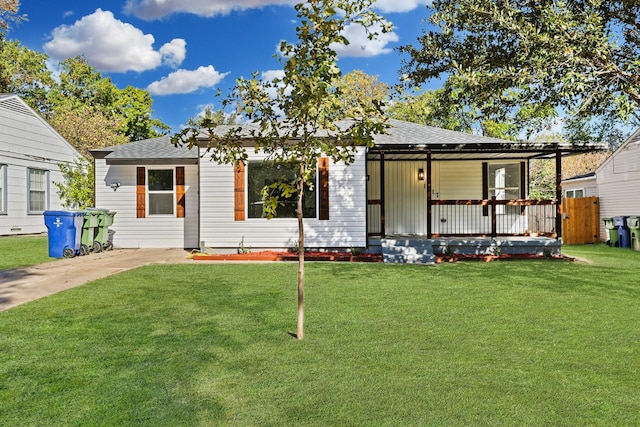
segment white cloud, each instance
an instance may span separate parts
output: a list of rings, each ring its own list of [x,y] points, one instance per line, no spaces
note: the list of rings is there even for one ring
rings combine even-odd
[[[173,39],[171,42],[164,45],[160,48],[159,52],[163,59],[163,63],[170,66],[174,68],[178,67],[184,60],[186,55],[186,41],[183,39]]]
[[[124,9],[126,13],[132,14],[142,19],[151,20],[160,19],[175,13],[188,13],[205,17],[209,17],[228,14],[232,11],[240,11],[255,8],[259,8],[271,5],[291,5],[296,4],[299,0],[220,0],[216,1],[208,0],[128,0]]]
[[[195,70],[188,70],[180,69],[159,80],[152,83],[146,89],[153,95],[185,94],[194,92],[201,88],[211,88],[218,84],[228,73],[220,73],[215,70],[213,66],[210,65],[206,67],[202,66]]]
[[[333,44],[332,47],[340,57],[370,57],[393,52],[391,48],[387,47],[389,43],[396,42],[400,39],[395,32],[382,33],[380,25],[371,29],[379,33],[376,39],[372,40],[368,39],[366,30],[361,25],[353,24],[345,27],[343,34],[350,43],[349,45]]]
[[[153,20],[160,19],[175,13],[188,13],[205,17],[209,17],[228,14],[233,11],[240,11],[274,5],[294,5],[300,0],[220,0],[216,1],[208,0],[128,0],[124,8],[125,12],[147,20]],[[408,12],[422,5],[430,5],[433,0],[377,0],[374,7],[384,13],[401,12]]]
[[[112,12],[97,9],[94,13],[86,16],[77,21],[72,25],[63,25],[56,28],[52,31],[52,39],[43,46],[44,50],[54,59],[60,60],[84,54],[90,64],[100,71],[117,72],[135,71],[139,72],[156,68],[164,62],[175,67],[181,63],[186,54],[185,41],[181,39],[175,39],[161,47],[159,51],[153,50],[154,37],[129,24],[116,19]]]
[[[280,79],[284,78],[285,74],[284,70],[268,70],[261,73],[261,79],[267,81],[272,81],[276,79],[276,78]]]
[[[384,13],[401,12],[408,12],[420,6],[431,5],[432,1],[430,0],[377,0],[374,7]]]

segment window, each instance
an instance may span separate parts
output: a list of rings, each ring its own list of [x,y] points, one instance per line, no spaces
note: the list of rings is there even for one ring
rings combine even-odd
[[[28,213],[41,213],[48,209],[48,201],[49,175],[48,171],[28,168]]]
[[[0,164],[0,214],[6,214],[7,212],[7,165]]]
[[[582,189],[575,189],[573,190],[567,190],[565,194],[565,197],[568,198],[580,198],[584,197],[584,190]]]
[[[508,200],[519,199],[521,195],[520,178],[520,163],[513,163],[511,164],[488,164],[488,181],[489,197],[494,197],[498,200]],[[507,210],[505,205],[498,205],[496,208],[496,214],[505,214]]]
[[[148,211],[149,215],[174,215],[174,173],[173,169],[149,169],[147,173],[148,191]]]
[[[251,162],[248,164],[247,181],[247,192],[248,218],[263,218],[263,210],[262,191],[264,187],[272,184],[280,180],[293,180],[296,175],[293,167],[280,164],[261,162]],[[317,186],[313,184],[313,190],[306,186],[303,196],[303,216],[306,218],[316,218],[316,190]],[[280,199],[281,204],[277,209],[277,218],[296,218],[296,194],[286,199]]]

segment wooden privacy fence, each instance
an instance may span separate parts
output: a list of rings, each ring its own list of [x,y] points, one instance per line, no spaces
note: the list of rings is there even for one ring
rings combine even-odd
[[[600,222],[599,215],[599,201],[598,197],[586,197],[584,198],[565,198],[562,202],[562,234],[563,244],[579,244],[596,243],[599,238],[599,226]]]

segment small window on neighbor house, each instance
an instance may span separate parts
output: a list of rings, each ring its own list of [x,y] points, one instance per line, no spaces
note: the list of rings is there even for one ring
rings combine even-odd
[[[7,214],[7,165],[0,164],[0,214]]]
[[[271,184],[281,179],[291,180],[295,178],[296,174],[292,167],[279,164],[260,162],[248,162],[247,185],[248,218],[263,218],[263,212],[262,189],[266,186]],[[313,190],[306,186],[303,196],[303,216],[306,218],[316,218],[316,191],[317,185],[313,185]],[[277,208],[277,218],[296,218],[296,198],[295,194],[291,197],[286,199],[281,199],[282,205]]]
[[[575,189],[573,190],[567,190],[565,193],[565,197],[568,198],[580,198],[584,197],[584,190],[582,189]]]
[[[149,215],[170,215],[174,214],[174,169],[148,169],[147,175],[148,189],[148,211]]]
[[[48,209],[48,204],[49,172],[45,170],[35,169],[28,168],[28,175],[27,189],[28,193],[28,208],[27,206],[28,213],[41,213]]]

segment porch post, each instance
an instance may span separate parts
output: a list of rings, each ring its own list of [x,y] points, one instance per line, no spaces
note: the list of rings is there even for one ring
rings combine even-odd
[[[380,155],[380,218],[381,234],[381,238],[385,239],[385,203],[386,205],[385,196],[385,160],[384,152],[381,152]]]
[[[426,158],[426,181],[427,203],[427,238],[430,239],[432,238],[432,159],[431,152],[428,150]]]
[[[556,215],[555,224],[556,234],[558,239],[562,237],[562,183],[561,185],[562,177],[562,153],[560,150],[556,150],[555,162],[556,170]]]

